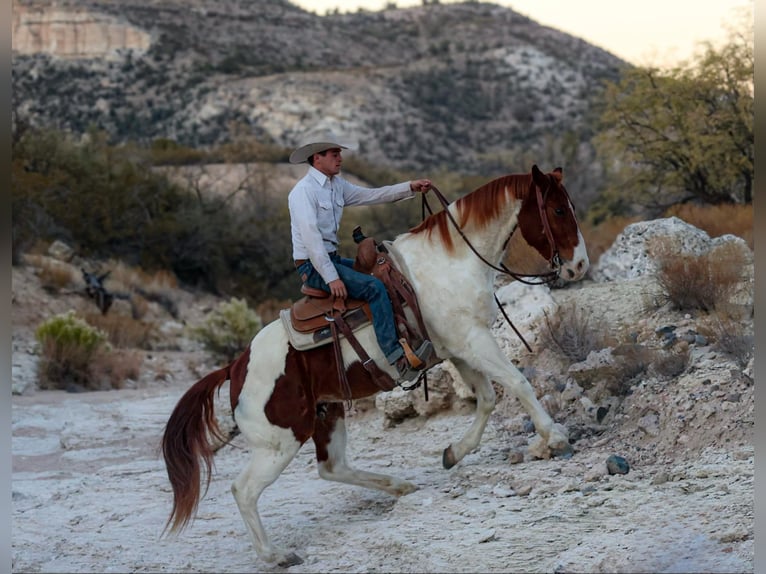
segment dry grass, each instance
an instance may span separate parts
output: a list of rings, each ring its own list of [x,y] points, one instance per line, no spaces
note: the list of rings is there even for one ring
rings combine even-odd
[[[543,258],[538,252],[525,241],[520,231],[517,230],[511,237],[507,250],[506,256],[503,262],[511,271],[521,274],[543,274],[550,271],[548,261]]]
[[[50,292],[57,292],[71,287],[75,282],[77,273],[71,265],[49,258],[41,258],[38,275],[42,287]]]
[[[745,256],[739,246],[731,243],[724,243],[716,249],[700,255],[681,253],[676,243],[666,237],[658,237],[651,240],[649,248],[658,265],[656,278],[660,289],[659,302],[669,304],[678,311],[699,310],[709,312],[729,306],[731,295],[736,291],[742,278],[742,270],[746,263]]]
[[[585,360],[591,351],[598,351],[609,346],[613,340],[603,322],[572,302],[560,306],[552,317],[545,313],[545,328],[541,333],[541,344],[556,351],[572,363],[576,363]]]
[[[89,352],[75,344],[57,344],[52,341],[47,341],[43,345],[38,371],[38,388],[43,389],[59,389],[71,391],[84,391],[118,389],[123,388],[126,380],[138,378],[143,359],[140,353],[134,350],[114,350],[103,348],[95,352]]]
[[[744,331],[741,320],[726,313],[716,312],[711,315],[706,322],[699,325],[698,330],[713,343],[713,348],[731,358],[742,368],[746,367],[748,363],[754,354],[755,346],[754,336]]]
[[[279,317],[280,310],[290,308],[294,302],[288,299],[280,300],[271,298],[263,301],[256,306],[255,310],[264,325],[270,323]]]
[[[131,267],[120,261],[109,261],[105,267],[111,270],[109,280],[124,290],[131,290],[137,287],[150,292],[162,292],[178,288],[178,281],[174,274],[168,270],[161,270],[154,272],[147,272],[139,268]]]
[[[178,288],[178,281],[174,274],[166,269],[150,273],[138,268],[129,266],[120,261],[109,261],[103,268],[109,270],[109,275],[105,282],[108,289],[113,292],[131,295],[130,301],[132,314],[135,319],[141,319],[148,311],[148,301],[156,302],[175,318],[179,315],[173,291]]]
[[[678,348],[670,350],[656,350],[653,355],[650,367],[650,371],[657,377],[669,380],[680,376],[689,366],[691,359],[691,353],[688,345],[680,345]]]
[[[674,206],[667,211],[666,216],[676,216],[688,223],[704,231],[712,238],[728,234],[739,236],[746,241],[750,249],[754,249],[753,205],[731,204],[726,204],[711,206],[704,206],[685,204]]]
[[[69,389],[75,387],[87,389],[94,388],[90,370],[93,352],[75,343],[62,343],[51,339],[41,342],[42,350],[38,370],[38,388],[43,389]]]
[[[127,380],[137,380],[140,375],[143,358],[140,352],[133,350],[120,349],[97,353],[89,367],[91,380],[100,382],[101,388],[108,388],[119,389],[124,387]]]
[[[123,349],[150,349],[155,327],[154,323],[149,323],[124,315],[113,313],[104,315],[100,313],[90,312],[85,314],[83,318],[92,326],[104,332],[107,336],[109,342],[115,347]]]

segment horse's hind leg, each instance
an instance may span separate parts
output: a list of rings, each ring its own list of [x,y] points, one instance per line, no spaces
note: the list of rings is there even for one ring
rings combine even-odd
[[[272,545],[262,525],[257,507],[258,500],[264,489],[274,482],[299,450],[301,445],[291,434],[289,430],[283,434],[290,433],[290,436],[273,437],[273,442],[258,444],[253,444],[251,460],[232,484],[231,490],[247,528],[251,535],[256,552],[260,559],[271,564],[276,563],[285,567],[302,563],[303,561],[297,554],[284,551]]]
[[[323,417],[316,418],[313,438],[316,448],[319,475],[324,479],[340,482],[381,490],[395,496],[402,496],[417,490],[417,486],[411,483],[391,476],[354,469],[346,463],[346,432],[343,405],[339,403],[329,403]]]
[[[477,401],[475,418],[471,426],[461,439],[447,447],[443,453],[443,467],[449,469],[459,462],[464,456],[478,446],[491,413],[495,405],[496,396],[490,381],[484,375],[471,367],[461,359],[453,358],[452,361],[465,383],[474,391]]]

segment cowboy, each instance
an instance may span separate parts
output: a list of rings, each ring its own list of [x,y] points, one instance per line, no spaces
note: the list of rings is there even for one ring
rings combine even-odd
[[[379,345],[389,363],[395,366],[400,382],[412,380],[418,373],[408,360],[398,339],[391,303],[383,282],[369,274],[361,273],[353,269],[354,260],[338,255],[338,231],[344,206],[380,204],[413,197],[415,192],[427,193],[431,186],[431,180],[419,179],[377,188],[368,188],[355,185],[340,176],[343,149],[350,149],[329,132],[307,137],[306,141],[291,153],[289,160],[292,164],[309,163],[308,172],[292,189],[288,197],[294,262],[302,281],[308,286],[321,289],[340,299],[349,297],[368,302],[371,311],[373,327]],[[415,352],[424,366],[427,362],[433,350],[432,343],[426,339]]]

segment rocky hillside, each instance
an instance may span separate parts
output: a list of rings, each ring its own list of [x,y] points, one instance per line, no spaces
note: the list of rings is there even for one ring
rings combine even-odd
[[[624,61],[577,38],[539,24],[507,8],[488,3],[432,4],[412,8],[318,16],[282,0],[242,1],[131,0],[117,4],[103,0],[72,1],[22,0],[13,4],[13,87],[16,124],[46,125],[82,132],[95,125],[121,140],[167,138],[195,146],[227,141],[235,126],[279,146],[293,147],[307,128],[321,123],[358,139],[360,155],[401,169],[432,170],[442,167],[470,172],[504,172],[528,168],[531,162],[564,164],[588,177],[593,95],[604,81],[616,78]]]

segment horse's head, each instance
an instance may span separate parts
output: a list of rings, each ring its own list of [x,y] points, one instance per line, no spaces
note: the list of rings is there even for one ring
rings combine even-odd
[[[525,241],[550,262],[552,269],[558,271],[560,278],[569,281],[575,281],[583,277],[590,265],[584,241],[577,222],[573,205],[563,184],[563,171],[560,167],[547,174],[543,173],[537,166],[533,164],[529,192],[523,202],[518,217],[518,224]]]

